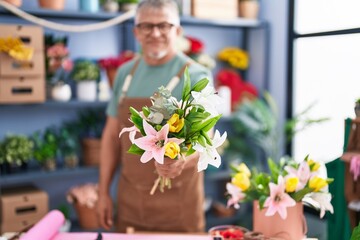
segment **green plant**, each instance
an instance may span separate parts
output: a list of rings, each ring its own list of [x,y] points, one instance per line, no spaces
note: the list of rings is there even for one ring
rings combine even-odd
[[[58,144],[56,132],[54,128],[48,128],[44,131],[43,135],[40,131],[34,133],[33,136],[33,140],[35,144],[34,151],[34,157],[39,163],[43,165],[46,161],[53,160],[55,159],[57,152],[57,146]]]
[[[360,222],[359,225],[356,227],[354,229],[352,233],[351,238],[350,240],[356,240],[360,239]]]
[[[356,104],[360,104],[360,98],[357,98],[355,101]]]
[[[121,4],[133,3],[136,4],[140,1],[138,0],[118,0],[118,3]]]
[[[88,109],[90,110],[86,110],[79,113],[78,119],[75,123],[79,132],[78,136],[82,138],[100,138],[105,124],[105,121],[106,117],[104,111],[101,109]]]
[[[73,70],[71,74],[72,79],[78,82],[83,81],[90,81],[88,80],[98,81],[100,77],[100,67],[95,63],[91,61],[87,60],[77,60],[75,62]]]
[[[61,212],[62,212],[65,218],[66,219],[70,219],[70,209],[68,205],[64,203],[62,204],[61,204],[56,208]]]
[[[28,137],[23,135],[7,135],[4,140],[0,143],[0,164],[6,163],[13,164],[20,166],[24,163],[28,162],[32,157],[33,150],[34,144],[32,140]]]

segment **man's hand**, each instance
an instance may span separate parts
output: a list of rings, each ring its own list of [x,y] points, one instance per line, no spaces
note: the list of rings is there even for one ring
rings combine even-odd
[[[182,172],[185,166],[186,161],[182,158],[176,160],[168,158],[164,158],[164,164],[160,164],[155,161],[155,166],[158,174],[163,177],[168,178],[174,178],[180,175]]]
[[[113,224],[113,206],[111,197],[107,194],[101,194],[99,197],[98,201],[97,210],[99,222],[101,227],[107,230],[109,230],[112,228]]]

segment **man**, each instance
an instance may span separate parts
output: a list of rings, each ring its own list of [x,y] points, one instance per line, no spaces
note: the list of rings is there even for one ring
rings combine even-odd
[[[174,97],[181,99],[183,75],[184,69],[188,67],[192,83],[211,76],[207,70],[176,50],[176,39],[182,32],[177,5],[173,0],[145,0],[140,3],[136,12],[134,34],[142,49],[143,56],[123,65],[118,71],[112,98],[107,109],[108,115],[102,138],[99,185],[99,196],[98,209],[100,224],[106,229],[110,229],[113,225],[113,206],[109,191],[111,183],[119,161],[121,165],[121,170],[118,190],[117,213],[117,230],[124,233],[127,227],[133,227],[137,230],[146,231],[185,232],[199,232],[204,231],[204,213],[202,207],[204,198],[203,179],[203,173],[197,173],[196,167],[198,155],[194,154],[185,160],[173,160],[165,158],[165,164],[158,164],[153,161],[141,164],[139,155],[133,155],[126,153],[131,144],[128,138],[123,136],[119,139],[118,135],[121,128],[131,126],[129,119],[129,107],[131,106],[139,110],[145,105],[150,106],[150,97],[161,86],[166,86],[171,90]],[[158,175],[172,179],[172,189],[166,189],[164,193],[157,192],[153,195],[149,194],[152,187]]]

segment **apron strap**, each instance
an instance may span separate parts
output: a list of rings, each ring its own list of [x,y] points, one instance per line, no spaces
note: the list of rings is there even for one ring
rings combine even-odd
[[[186,68],[187,67],[191,65],[191,62],[186,62],[175,76],[171,78],[171,79],[167,85],[166,88],[167,89],[168,89],[171,93],[173,89],[177,86],[180,81],[181,77],[183,74]]]
[[[125,97],[129,88],[131,82],[134,74],[139,64],[140,60],[140,58],[138,58],[135,63],[130,72],[126,77],[122,88],[121,93],[119,97],[118,101],[119,105]]]

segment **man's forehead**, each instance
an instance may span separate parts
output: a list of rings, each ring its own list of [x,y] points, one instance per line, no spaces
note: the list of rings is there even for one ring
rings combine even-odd
[[[176,14],[172,9],[166,8],[156,9],[158,8],[145,8],[140,10],[137,14],[135,18],[135,23],[144,22],[156,23],[161,22],[168,22],[176,25],[179,24],[179,19]]]

